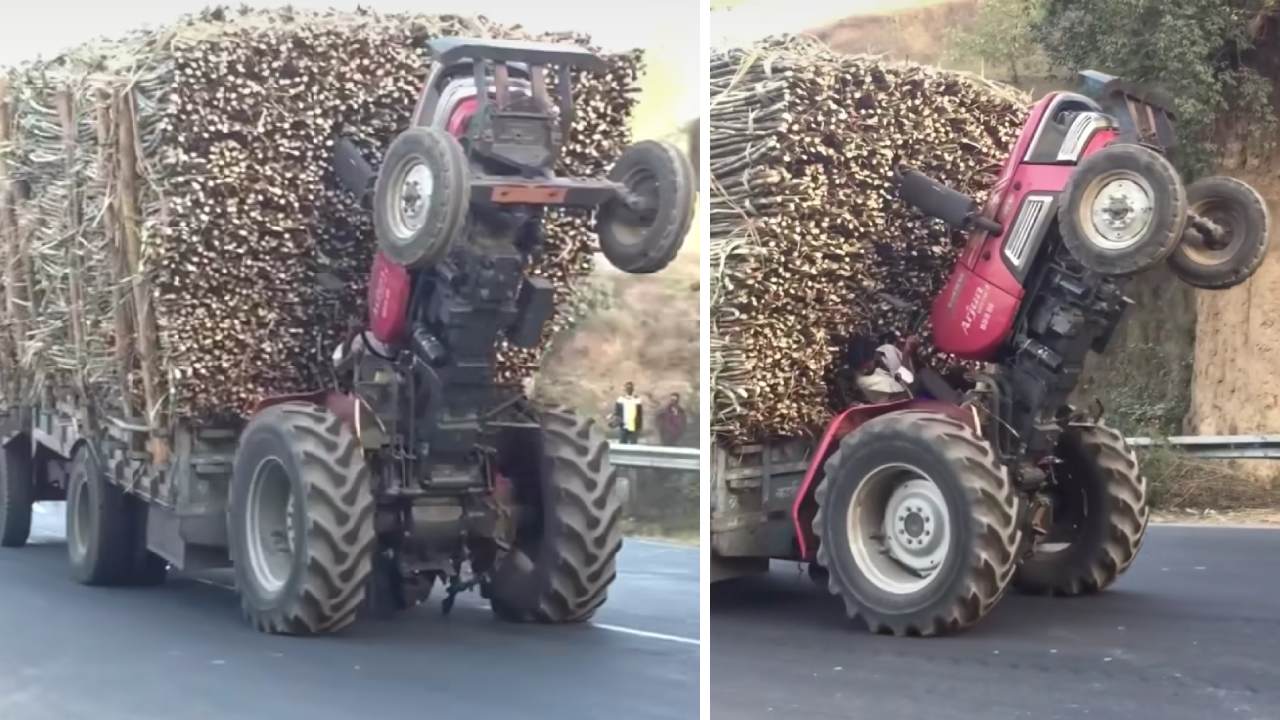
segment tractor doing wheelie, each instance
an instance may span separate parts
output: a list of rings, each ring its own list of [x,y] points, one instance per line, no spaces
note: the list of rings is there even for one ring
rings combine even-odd
[[[1011,586],[1032,593],[1076,595],[1103,590],[1130,566],[1141,545],[1149,517],[1147,484],[1123,435],[1068,403],[1088,351],[1102,353],[1130,301],[1124,296],[1125,279],[1165,261],[1179,278],[1199,288],[1221,289],[1243,282],[1259,267],[1267,248],[1269,220],[1265,204],[1252,188],[1232,178],[1210,177],[1185,186],[1165,155],[1176,143],[1170,101],[1160,94],[1090,70],[1082,75],[1093,96],[1056,92],[1035,103],[985,207],[909,168],[899,168],[899,197],[927,214],[969,234],[967,244],[929,312],[936,349],[982,369],[959,383],[926,366],[899,378],[909,397],[849,408],[835,417],[815,445],[800,439],[716,450],[713,465],[713,574],[724,578],[765,568],[769,557],[809,561],[811,573],[874,631],[905,635],[933,635],[967,628],[986,615]]]
[[[543,244],[542,214],[550,207],[595,209],[602,254],[632,274],[658,272],[675,257],[691,224],[695,182],[688,160],[670,144],[647,141],[628,146],[605,179],[557,177],[552,170],[574,118],[571,71],[603,72],[604,60],[576,46],[447,38],[428,43],[434,66],[408,128],[393,141],[376,173],[349,140],[335,143],[336,174],[373,214],[378,246],[369,282],[368,326],[333,350],[334,387],[264,401],[245,423],[224,427],[179,427],[169,442],[175,451],[162,468],[141,451],[147,429],[108,419],[103,435],[87,433],[81,420],[90,409],[35,408],[12,414],[0,487],[0,534],[6,547],[26,542],[35,487],[66,487],[68,549],[75,578],[90,585],[161,582],[169,566],[187,570],[232,565],[245,614],[260,631],[294,634],[326,633],[348,626],[364,607],[380,612],[419,604],[440,583],[447,612],[458,593],[477,588],[501,619],[557,623],[587,620],[605,601],[621,545],[620,508],[604,433],[595,423],[565,410],[535,407],[520,389],[496,382],[496,354],[502,340],[519,347],[537,347],[554,306],[552,284],[525,272]]]

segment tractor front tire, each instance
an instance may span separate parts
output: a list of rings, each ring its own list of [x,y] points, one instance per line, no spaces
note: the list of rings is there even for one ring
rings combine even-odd
[[[652,140],[636,143],[626,148],[608,174],[609,180],[620,184],[648,206],[643,209],[632,209],[621,198],[613,198],[602,205],[597,215],[597,228],[602,252],[613,265],[622,271],[635,274],[655,273],[666,267],[678,253],[687,235],[692,221],[696,180],[690,161],[673,144]]]
[[[1226,235],[1221,245],[1214,245],[1193,228],[1189,227],[1168,262],[1174,274],[1187,283],[1197,288],[1217,290],[1233,287],[1249,279],[1262,264],[1269,246],[1269,215],[1265,201],[1255,189],[1245,183],[1230,177],[1214,176],[1195,181],[1186,189],[1190,211],[1223,227]]]
[[[898,635],[931,636],[959,631],[978,622],[1002,599],[1013,574],[1019,541],[1018,498],[1010,478],[987,443],[967,425],[949,417],[927,412],[897,412],[873,419],[844,437],[824,467],[824,478],[816,491],[818,509],[812,525],[819,542],[816,561],[828,570],[828,590],[844,601],[849,618],[861,618],[872,632]]]
[[[450,134],[437,128],[415,127],[407,130],[397,137],[387,150],[376,182],[374,202],[374,225],[379,248],[385,255],[398,264],[411,269],[426,268],[444,259],[466,222],[471,197],[470,170],[466,155],[458,141]]]
[[[17,548],[24,546],[30,535],[34,489],[29,442],[22,439],[14,439],[3,447],[3,456],[0,460],[0,547]]]
[[[1119,432],[1100,424],[1074,424],[1060,438],[1057,453],[1061,463],[1055,466],[1058,489],[1054,510],[1054,522],[1049,534],[1018,567],[1014,580],[1017,590],[1030,594],[1072,596],[1099,592],[1113,583],[1132,563],[1142,545],[1149,518],[1147,482],[1140,472],[1136,456]]]
[[[275,634],[305,635],[335,632],[351,625],[364,602],[376,540],[373,523],[374,505],[370,473],[351,429],[332,413],[308,403],[286,403],[267,408],[255,416],[243,432],[235,460],[228,521],[231,554],[243,612],[257,630]]]
[[[1057,217],[1064,244],[1074,257],[1089,270],[1112,276],[1132,275],[1151,268],[1168,258],[1182,238],[1187,212],[1187,192],[1175,169],[1163,155],[1146,147],[1132,144],[1114,144],[1088,156],[1077,166],[1061,196],[1063,200]]]
[[[617,476],[608,459],[608,441],[594,420],[579,418],[565,409],[540,412],[542,425],[540,457],[527,456],[535,448],[523,447],[522,451],[499,459],[500,466],[512,481],[517,503],[532,522],[521,522],[512,550],[499,559],[488,592],[494,614],[503,620],[521,622],[566,623],[587,621],[606,600],[608,588],[616,577],[615,560],[621,548],[621,502],[616,492]]]

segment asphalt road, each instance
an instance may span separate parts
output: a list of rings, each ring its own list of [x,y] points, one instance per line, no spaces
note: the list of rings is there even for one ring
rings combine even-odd
[[[1133,566],[1108,592],[1094,597],[1061,599],[1008,595],[985,621],[961,636],[938,639],[899,639],[868,634],[862,625],[845,621],[842,604],[789,563],[776,563],[771,574],[713,586],[711,625],[711,700],[713,718],[897,719],[1118,718],[1137,720],[1280,719],[1280,530],[1154,526]]]
[[[68,577],[59,508],[37,515],[32,547],[0,551],[0,720],[187,720],[261,718],[276,720],[427,718],[680,719],[698,716],[698,555],[696,549],[637,540],[626,541],[609,601],[591,625],[552,627],[510,624],[495,620],[478,594],[463,594],[450,617],[440,615],[438,599],[389,621],[361,621],[339,637],[289,638],[258,634],[241,621],[237,596],[207,579],[176,579],[153,589],[106,589],[77,586]]]

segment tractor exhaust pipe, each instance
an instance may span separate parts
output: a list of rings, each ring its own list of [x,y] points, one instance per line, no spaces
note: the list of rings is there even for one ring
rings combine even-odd
[[[367,210],[372,210],[374,191],[377,175],[370,164],[366,161],[354,143],[346,138],[340,138],[334,144],[334,168],[341,186],[356,195],[359,205]]]

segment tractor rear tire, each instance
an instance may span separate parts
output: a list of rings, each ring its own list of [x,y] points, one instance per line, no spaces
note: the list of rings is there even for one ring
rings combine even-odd
[[[656,273],[666,267],[678,253],[688,233],[692,221],[696,180],[690,161],[672,144],[659,141],[643,141],[627,147],[609,172],[609,180],[623,185],[631,192],[646,199],[651,207],[643,212],[633,211],[618,197],[607,201],[598,211],[597,222],[601,251],[614,266],[625,272],[636,274]]]
[[[500,457],[499,465],[512,481],[517,504],[534,512],[534,521],[519,529],[512,551],[499,559],[488,592],[494,615],[504,620],[519,622],[568,623],[587,621],[606,600],[608,588],[616,577],[615,560],[621,548],[621,502],[617,492],[617,476],[608,459],[608,441],[596,422],[559,409],[540,412],[542,424],[540,461],[521,457]]]
[[[1225,247],[1215,248],[1206,245],[1199,233],[1189,228],[1168,261],[1171,269],[1183,281],[1197,288],[1216,290],[1229,288],[1244,282],[1254,274],[1265,258],[1269,243],[1269,215],[1265,201],[1254,188],[1234,178],[1217,176],[1199,179],[1186,189],[1190,211],[1228,227]]]
[[[843,599],[849,618],[861,618],[872,632],[924,636],[952,633],[977,623],[1001,600],[1013,575],[1019,542],[1018,497],[1008,474],[987,443],[962,422],[931,412],[898,412],[875,418],[846,436],[824,466],[824,478],[815,493],[818,509],[812,525],[819,542],[816,561],[828,570],[828,590]]]
[[[1187,192],[1177,172],[1163,155],[1141,145],[1117,144],[1105,148],[1083,160],[1075,170],[1061,196],[1063,200],[1057,217],[1064,244],[1074,257],[1088,269],[1109,276],[1132,275],[1151,268],[1168,258],[1182,238],[1186,220]]]
[[[1147,482],[1140,472],[1136,456],[1120,433],[1100,423],[1072,425],[1061,437],[1057,450],[1062,463],[1055,466],[1063,490],[1062,501],[1054,510],[1054,526],[1045,542],[1066,546],[1049,550],[1042,542],[1018,568],[1013,581],[1017,590],[1030,594],[1072,596],[1099,592],[1109,586],[1130,566],[1141,547],[1149,519]]]
[[[34,496],[34,480],[31,465],[29,441],[16,439],[3,446],[3,457],[0,463],[0,547],[19,548],[25,545],[30,534]]]
[[[82,443],[73,454],[68,483],[66,507],[66,529],[67,547],[72,577],[79,583],[94,586],[130,585],[136,576],[137,546],[136,512],[132,504],[136,499],[128,497],[122,489],[109,481],[96,451],[90,443]]]
[[[339,418],[322,408],[307,403],[285,403],[267,408],[255,416],[244,430],[235,459],[229,511],[230,550],[244,614],[256,629],[272,634],[306,635],[336,632],[351,624],[364,603],[376,540],[373,522],[375,508],[370,474],[355,436]]]

